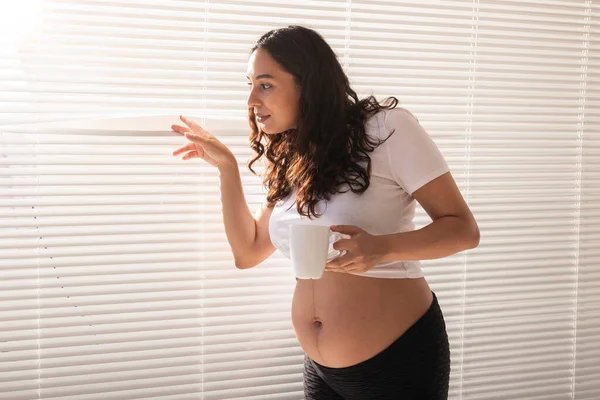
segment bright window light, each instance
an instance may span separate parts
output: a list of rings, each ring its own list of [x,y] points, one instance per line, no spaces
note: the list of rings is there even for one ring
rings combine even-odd
[[[17,2],[4,2],[0,4],[0,47],[13,47],[19,42],[38,25],[41,16],[42,4],[43,0],[20,0]]]

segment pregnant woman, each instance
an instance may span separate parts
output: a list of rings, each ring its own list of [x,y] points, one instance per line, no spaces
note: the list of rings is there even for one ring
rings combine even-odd
[[[253,217],[245,200],[237,160],[225,145],[193,121],[181,116],[184,125],[171,127],[190,141],[173,153],[187,159],[200,158],[219,169],[225,230],[238,269],[251,268],[265,260],[277,249],[289,257],[288,224],[299,221],[331,226],[332,230],[348,235],[333,245],[345,254],[328,263],[321,279],[297,279],[292,306],[292,321],[297,338],[305,353],[304,388],[306,399],[350,400],[389,399],[447,399],[451,360],[448,339],[441,309],[421,270],[419,260],[441,258],[479,245],[478,225],[457,186],[440,151],[413,115],[397,105],[395,97],[380,103],[373,97],[358,99],[333,51],[318,33],[305,27],[292,26],[268,32],[260,38],[251,51],[248,64],[250,145],[257,155],[248,166],[261,159],[267,164],[263,179],[268,192],[261,210]],[[414,225],[415,201],[431,216],[431,223],[417,231]]]

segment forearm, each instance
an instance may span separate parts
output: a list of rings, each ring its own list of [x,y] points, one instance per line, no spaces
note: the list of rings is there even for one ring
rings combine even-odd
[[[248,255],[256,238],[256,222],[248,207],[244,194],[239,169],[235,159],[225,165],[219,167],[221,196],[223,219],[226,235],[237,263],[241,258]]]
[[[381,262],[401,260],[425,260],[441,258],[454,254],[458,252],[476,247],[479,242],[479,231],[475,222],[462,218],[450,216],[446,216],[437,219],[428,225],[418,230],[380,236],[382,258]]]

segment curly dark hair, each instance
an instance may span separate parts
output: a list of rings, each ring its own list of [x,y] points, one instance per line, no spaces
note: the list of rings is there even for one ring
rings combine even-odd
[[[267,134],[257,127],[253,107],[248,107],[248,117],[251,130],[249,138],[251,147],[257,155],[247,163],[250,171],[256,175],[252,165],[264,156],[268,161],[262,183],[268,188],[267,204],[272,207],[278,201],[284,199],[296,188],[296,204],[299,214],[311,218],[321,216],[314,211],[319,200],[329,200],[333,194],[351,191],[358,194],[364,193],[370,184],[371,160],[368,154],[387,139],[381,140],[368,137],[365,130],[365,123],[368,118],[383,109],[394,109],[399,101],[394,97],[389,97],[381,104],[372,96],[359,100],[333,50],[317,32],[303,26],[290,26],[269,31],[260,38],[250,52],[260,49],[266,51],[280,66],[294,77],[301,90],[300,103],[300,119],[295,129],[275,134]]]

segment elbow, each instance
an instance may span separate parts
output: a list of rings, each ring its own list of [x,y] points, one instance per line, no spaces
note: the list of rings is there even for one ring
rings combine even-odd
[[[248,269],[253,267],[257,265],[257,264],[247,259],[243,259],[235,258],[234,262],[237,269],[242,270]]]
[[[237,269],[242,270],[248,269],[252,267],[254,265],[251,265],[242,261],[235,260],[235,265]]]
[[[247,268],[242,264],[236,260],[235,263],[235,265],[236,269],[242,270]]]
[[[473,249],[477,247],[479,245],[480,241],[480,231],[478,226],[476,222],[473,221],[469,226],[467,230],[467,232],[465,236],[465,242],[467,249]]]

